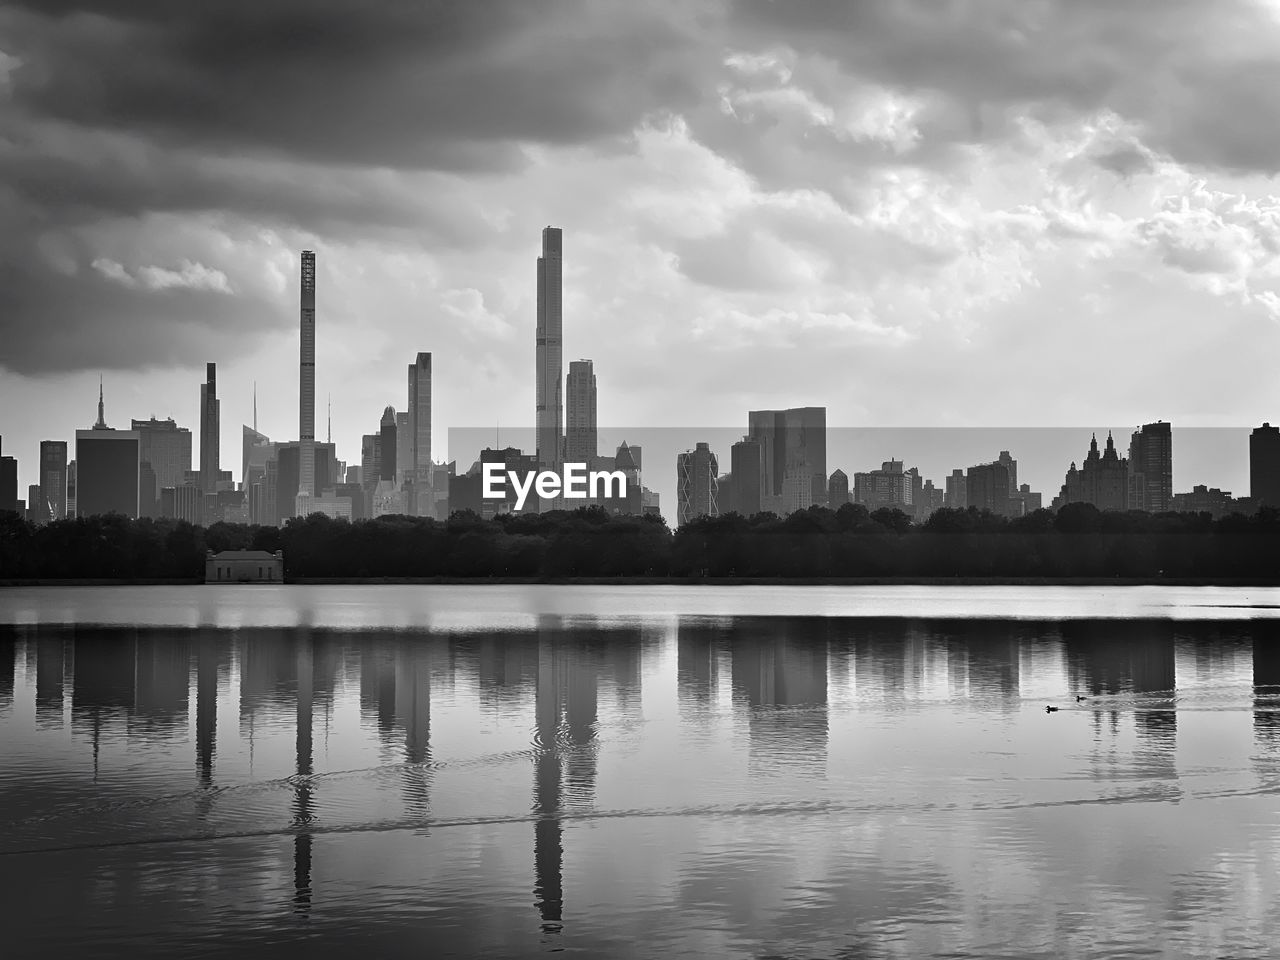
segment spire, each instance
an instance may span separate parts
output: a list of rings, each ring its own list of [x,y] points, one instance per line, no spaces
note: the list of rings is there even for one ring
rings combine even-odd
[[[256,381],[254,381],[253,386],[253,428],[256,434],[258,428],[257,427],[256,389]]]
[[[103,381],[100,373],[100,393],[98,405],[98,415],[96,424],[94,425],[94,429],[108,429],[105,423],[104,414]]]
[[[331,394],[327,394],[327,443],[332,443],[331,430]]]

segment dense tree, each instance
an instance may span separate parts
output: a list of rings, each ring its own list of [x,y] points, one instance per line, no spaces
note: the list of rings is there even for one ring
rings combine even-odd
[[[206,529],[176,520],[129,519],[116,515],[61,520],[36,527],[14,513],[0,513],[0,580],[64,580],[91,579],[201,580],[207,551],[237,549],[283,550],[287,578],[676,577],[680,578],[1059,577],[1158,579],[1236,578],[1280,583],[1280,511],[1265,509],[1252,517],[1237,515],[1215,520],[1207,514],[1104,512],[1084,503],[1009,520],[977,509],[939,511],[919,525],[899,511],[846,504],[835,511],[816,506],[781,518],[772,513],[697,518],[673,533],[659,516],[617,517],[597,508],[484,519],[471,512],[457,512],[446,522],[396,515],[352,522],[313,515],[276,528],[217,523]]]

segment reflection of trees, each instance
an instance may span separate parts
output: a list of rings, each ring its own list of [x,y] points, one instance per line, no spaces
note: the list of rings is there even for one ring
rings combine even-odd
[[[1061,629],[1067,658],[1069,680],[1073,690],[1082,690],[1090,695],[1115,695],[1123,693],[1172,693],[1175,688],[1175,635],[1172,621],[1148,620],[1072,620],[1063,622]]]

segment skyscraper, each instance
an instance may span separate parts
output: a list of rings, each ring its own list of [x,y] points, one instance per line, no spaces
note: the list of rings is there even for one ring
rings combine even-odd
[[[17,511],[18,495],[17,462],[13,456],[2,456],[0,460],[0,511]]]
[[[1129,471],[1128,509],[1146,510],[1152,513],[1165,512],[1172,509],[1172,475],[1171,424],[1159,421],[1142,426],[1132,434],[1128,457]]]
[[[428,352],[419,352],[414,363],[408,367],[409,462],[403,465],[406,478],[413,480],[415,503],[409,505],[409,512],[419,515],[426,515],[426,504],[430,503],[429,491],[432,480],[432,354]]]
[[[387,406],[384,410],[380,425],[380,442],[381,458],[379,479],[394,482],[397,474],[397,441],[396,412],[393,406]]]
[[[84,517],[115,512],[133,518],[139,517],[140,457],[140,437],[136,431],[117,431],[105,424],[103,393],[101,383],[97,422],[90,430],[77,430],[75,436],[77,472],[77,516]]]
[[[761,509],[774,512],[782,516],[826,501],[826,452],[825,407],[806,407],[783,410],[749,411],[749,437],[761,446]]]
[[[158,516],[161,491],[166,488],[182,486],[192,463],[192,437],[189,429],[178,426],[172,418],[161,421],[153,417],[148,420],[131,420],[131,429],[140,436],[140,463],[144,466],[140,494],[140,509],[143,516]],[[201,434],[201,492],[204,493],[204,476],[205,434]],[[202,425],[206,422],[203,414],[207,385],[202,387]],[[217,475],[215,471],[212,482],[215,490]],[[218,427],[212,431],[216,442]]]
[[[300,280],[300,363],[299,396],[299,461],[297,499],[304,500],[315,496],[315,444],[314,425],[315,383],[315,253],[304,249],[301,257]],[[305,502],[295,504],[295,515],[304,516],[310,512]]]
[[[47,505],[50,519],[56,520],[66,517],[68,445],[66,441],[41,441],[40,446],[40,486],[42,499]]]
[[[999,461],[977,465],[968,468],[966,479],[966,492],[968,506],[987,511],[1002,516],[1010,516],[1010,492],[1007,466]]]
[[[1250,436],[1249,452],[1250,460],[1250,495],[1261,505],[1280,507],[1280,428],[1265,422],[1262,426],[1253,430]]]
[[[731,474],[733,478],[734,510],[744,516],[753,516],[761,511],[761,488],[762,470],[761,447],[759,442],[748,437],[745,437],[731,446]]]
[[[217,398],[216,381],[216,364],[211,362],[207,364],[206,381],[201,387],[200,461],[199,466],[202,492],[206,494],[215,492],[217,479],[220,468],[220,406]],[[161,482],[161,486],[173,485]]]
[[[592,360],[571,361],[566,384],[567,409],[566,440],[566,462],[589,464],[597,454],[597,389]]]
[[[555,466],[561,462],[561,438],[563,433],[562,266],[562,229],[548,226],[542,232],[542,254],[537,261],[536,393],[536,457],[545,466]]]
[[[1103,454],[1099,452],[1096,435],[1092,436],[1089,453],[1078,470],[1075,461],[1071,463],[1058,496],[1054,499],[1052,508],[1056,510],[1067,503],[1078,502],[1091,503],[1100,510],[1125,511],[1132,486],[1131,475],[1132,466],[1130,461],[1120,457],[1115,449],[1113,439],[1109,431]]]
[[[677,460],[677,474],[678,524],[683,525],[696,517],[705,516],[718,516],[717,492],[718,462],[715,454],[711,452],[707,443],[697,443],[694,450],[679,454]]]
[[[835,511],[841,506],[850,502],[849,480],[846,473],[840,469],[836,469],[830,476],[828,484],[828,506]]]

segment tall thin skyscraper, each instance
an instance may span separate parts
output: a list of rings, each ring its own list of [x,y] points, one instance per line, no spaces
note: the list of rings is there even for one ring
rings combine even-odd
[[[406,477],[412,479],[418,488],[429,486],[432,458],[431,408],[432,394],[432,354],[428,352],[418,352],[415,363],[408,365],[408,408],[411,442],[408,454],[410,462],[403,465]]]
[[[299,481],[297,496],[299,500],[315,497],[315,438],[314,434],[315,410],[315,253],[304,249],[301,259],[299,415]],[[309,510],[306,504],[298,503],[295,515],[305,515]]]
[[[539,461],[548,467],[561,463],[561,439],[563,435],[562,260],[562,229],[548,226],[542,232],[542,254],[537,261],[536,395],[536,453]]]
[[[573,463],[589,463],[597,454],[597,387],[591,359],[570,362],[566,386],[567,405],[566,440],[566,461]]]
[[[199,465],[202,493],[215,493],[220,463],[220,403],[217,397],[216,380],[216,363],[209,362],[206,368],[206,382],[201,385],[200,442],[200,461]]]

